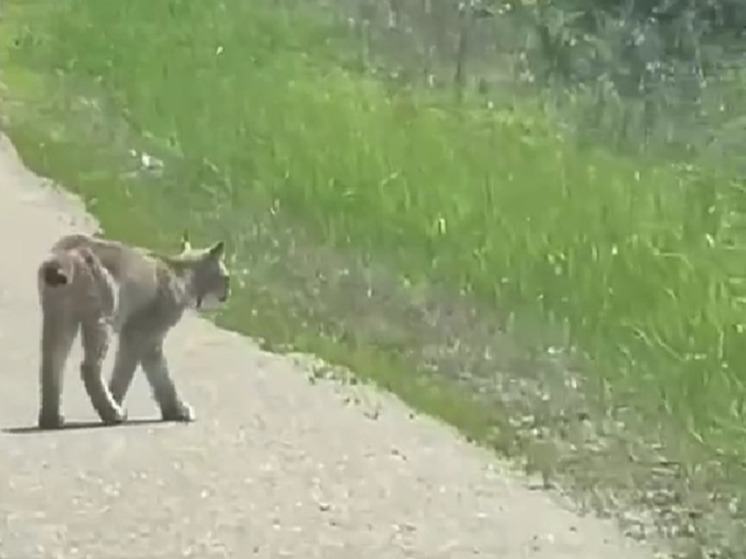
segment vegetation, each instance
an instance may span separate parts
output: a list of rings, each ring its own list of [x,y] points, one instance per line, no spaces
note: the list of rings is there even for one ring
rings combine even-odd
[[[531,456],[575,486],[608,485],[625,494],[627,504],[657,506],[662,527],[673,523],[692,558],[714,549],[726,558],[744,550],[744,480],[746,401],[744,322],[744,183],[731,165],[675,136],[690,160],[681,162],[681,151],[656,153],[652,135],[643,134],[648,155],[619,151],[620,142],[579,142],[584,131],[597,139],[619,122],[604,103],[590,128],[578,115],[600,105],[598,84],[611,83],[618,107],[649,106],[651,97],[624,99],[621,75],[603,81],[616,57],[583,76],[556,58],[533,65],[534,97],[510,95],[527,89],[516,80],[500,94],[474,94],[462,75],[456,85],[468,94],[457,104],[445,89],[395,86],[381,75],[393,55],[384,50],[374,65],[376,35],[355,41],[315,5],[270,6],[244,0],[143,2],[6,0],[7,19],[0,29],[4,123],[30,163],[85,196],[108,233],[134,242],[167,244],[187,224],[201,236],[223,231],[236,249],[234,265],[244,283],[231,309],[217,320],[242,331],[318,353],[396,391],[426,411],[443,416],[483,442]],[[542,37],[550,9],[568,18],[569,7],[539,2],[518,11]],[[552,31],[550,37],[599,37],[599,20],[577,19]],[[735,78],[731,89],[700,95],[700,104],[738,96],[743,89]],[[712,37],[702,30],[695,49],[678,57],[713,72],[695,52]],[[651,9],[640,4],[625,20],[631,28],[650,19]],[[427,63],[427,70],[445,75],[442,62],[414,57],[405,70]],[[670,483],[676,492],[662,505],[651,502],[651,483],[661,495]],[[678,105],[657,112],[665,125],[682,112]],[[529,377],[533,383],[512,393],[508,387]],[[512,421],[518,411],[532,420],[520,425]],[[477,59],[468,75],[483,78]],[[590,449],[590,439],[615,442]],[[509,73],[499,65],[490,76]],[[472,351],[451,350],[462,342]]]

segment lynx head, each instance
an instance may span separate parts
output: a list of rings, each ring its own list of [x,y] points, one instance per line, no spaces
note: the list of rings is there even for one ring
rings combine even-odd
[[[179,264],[189,278],[189,284],[195,304],[198,309],[205,307],[212,307],[227,300],[230,289],[230,276],[224,261],[225,244],[222,240],[217,242],[208,248],[196,249],[191,246],[187,231],[181,238],[181,253],[172,259],[173,264]]]

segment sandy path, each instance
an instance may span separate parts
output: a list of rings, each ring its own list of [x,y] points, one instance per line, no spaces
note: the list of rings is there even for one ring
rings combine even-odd
[[[126,402],[133,423],[117,428],[86,428],[52,432],[33,431],[37,402],[37,355],[38,315],[34,279],[35,265],[58,235],[75,229],[91,230],[94,225],[75,202],[43,186],[42,181],[23,168],[8,140],[0,138],[0,253],[0,353],[0,535],[0,558],[112,558],[237,557],[354,559],[440,558],[643,559],[653,555],[625,541],[611,524],[565,511],[546,494],[527,489],[524,482],[488,453],[466,443],[450,429],[428,418],[415,417],[396,399],[362,388],[364,406],[345,403],[346,389],[333,383],[310,384],[300,366],[290,359],[260,351],[255,344],[190,315],[174,332],[167,345],[178,384],[198,412],[198,422],[186,426],[143,421],[158,415],[140,374]],[[75,371],[79,357],[77,350],[69,367],[63,408],[69,421],[95,421]],[[376,419],[366,411],[373,406],[381,408]]]

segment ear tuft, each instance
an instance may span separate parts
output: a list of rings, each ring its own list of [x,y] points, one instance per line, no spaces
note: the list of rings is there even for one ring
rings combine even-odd
[[[192,249],[191,244],[189,240],[189,235],[188,230],[184,230],[184,231],[181,238],[181,252],[183,253],[188,251]]]
[[[209,251],[210,256],[215,258],[219,258],[224,254],[225,244],[223,240],[219,241],[210,248]]]

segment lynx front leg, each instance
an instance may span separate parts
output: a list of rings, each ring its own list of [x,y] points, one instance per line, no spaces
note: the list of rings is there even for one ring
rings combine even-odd
[[[126,421],[126,414],[113,397],[102,375],[102,366],[109,346],[111,335],[110,325],[103,319],[92,317],[82,323],[82,335],[84,358],[80,368],[82,378],[84,385],[92,404],[103,422],[107,424],[118,424]]]
[[[160,407],[163,421],[169,421],[190,422],[195,420],[195,414],[193,408],[179,397],[169,372],[167,362],[163,352],[162,343],[158,343],[145,351],[142,356],[141,364],[151,387],[155,399]]]
[[[38,426],[42,429],[52,429],[64,427],[64,417],[61,411],[61,397],[63,381],[64,368],[79,327],[78,322],[71,313],[66,313],[62,304],[57,309],[44,308],[42,320],[41,357],[40,374],[40,408],[38,416]]]

